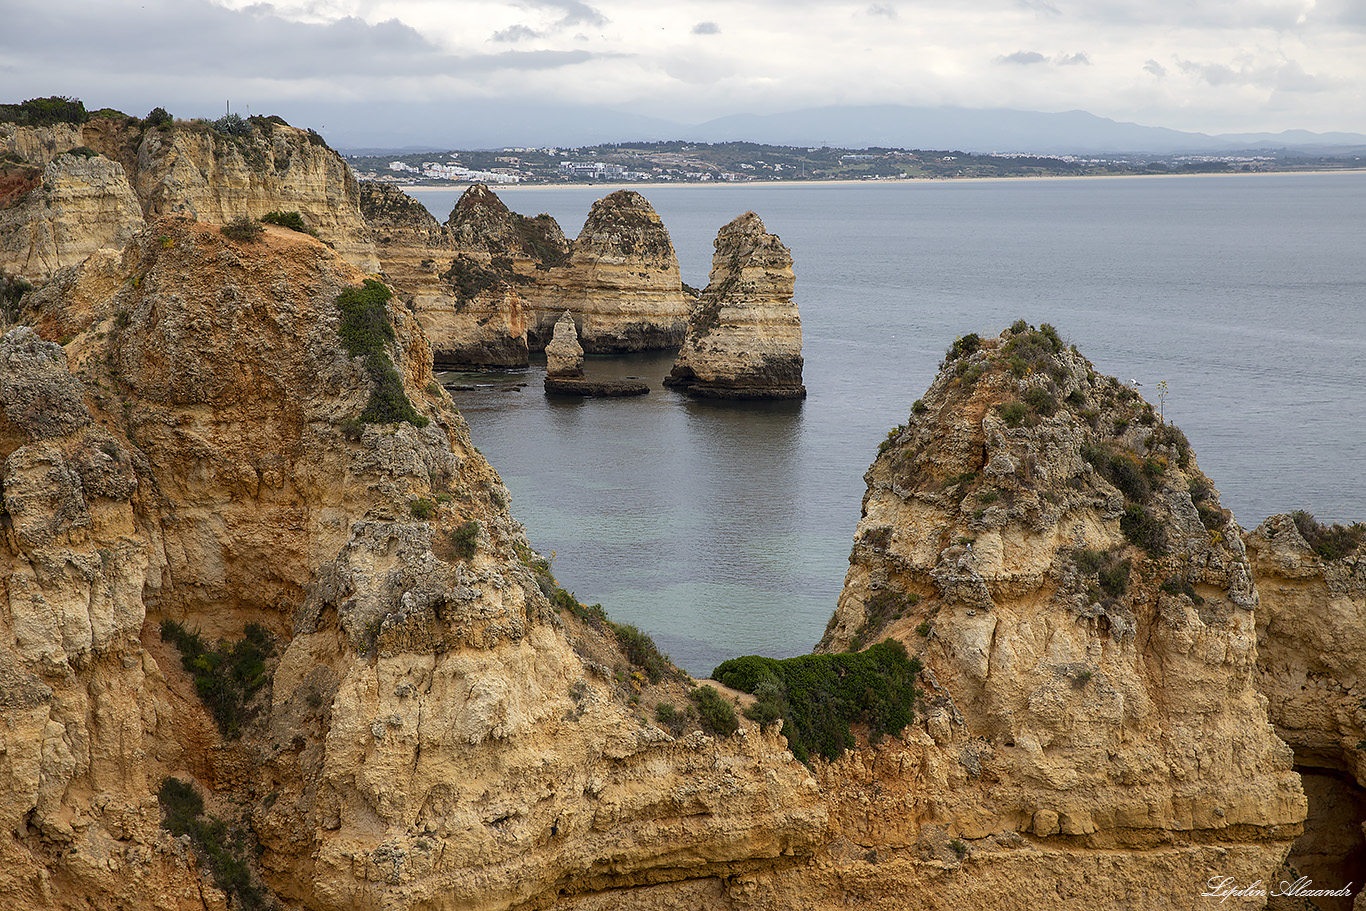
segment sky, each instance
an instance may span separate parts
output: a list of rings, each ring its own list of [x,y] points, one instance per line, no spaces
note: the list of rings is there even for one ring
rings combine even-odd
[[[1212,134],[1295,130],[1366,132],[1366,0],[1025,0],[822,2],[811,0],[681,0],[662,5],[629,0],[278,0],[0,0],[0,102],[59,94],[140,116],[160,105],[179,117],[220,116],[229,104],[240,113],[280,114],[292,123],[342,133],[367,120],[426,111],[433,118],[477,115],[493,126],[555,107],[576,111],[575,118],[660,118],[689,125],[736,113],[769,114],[818,106],[892,104],[1059,112],[1081,110],[1118,121]]]

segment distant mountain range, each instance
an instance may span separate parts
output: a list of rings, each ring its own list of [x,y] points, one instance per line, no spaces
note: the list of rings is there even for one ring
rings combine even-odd
[[[1285,132],[1211,135],[1120,122],[1081,111],[1047,113],[1012,110],[888,105],[814,108],[769,115],[733,115],[694,125],[588,106],[573,107],[458,101],[445,105],[398,103],[361,111],[349,106],[312,106],[282,114],[293,123],[316,124],[332,146],[342,150],[492,148],[515,146],[582,146],[602,143],[668,140],[707,142],[745,141],[788,146],[886,147],[1045,154],[1149,153],[1154,154],[1215,154],[1243,150],[1274,149],[1313,155],[1366,155],[1366,133],[1314,133],[1298,129]]]

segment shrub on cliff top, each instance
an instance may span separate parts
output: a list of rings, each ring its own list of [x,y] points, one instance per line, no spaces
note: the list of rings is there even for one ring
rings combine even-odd
[[[914,718],[915,679],[921,668],[920,661],[908,657],[903,645],[889,638],[862,652],[802,656],[780,660],[752,655],[723,662],[712,673],[712,678],[730,687],[762,697],[753,710],[756,714],[783,718],[783,734],[793,755],[809,765],[813,752],[833,761],[855,744],[850,724],[863,723],[874,741],[887,734],[898,735]]]
[[[317,232],[307,226],[301,214],[297,211],[272,211],[260,218],[261,222],[287,228],[294,231],[317,237]]]
[[[363,423],[395,423],[405,421],[419,427],[427,427],[428,419],[418,413],[406,395],[401,379],[387,353],[387,344],[396,338],[385,307],[393,293],[383,283],[374,279],[366,279],[360,288],[348,288],[338,295],[335,303],[341,314],[340,336],[349,356],[364,356],[366,369],[374,385],[370,398],[360,417]]]
[[[252,243],[258,241],[264,232],[262,226],[246,216],[241,216],[233,221],[220,227],[220,233],[228,238],[239,242]]]
[[[76,98],[64,96],[49,96],[49,97],[29,99],[19,104],[0,104],[0,122],[9,122],[24,126],[44,126],[65,123],[76,125],[83,124],[90,118],[82,102]]]
[[[696,707],[704,731],[717,736],[729,736],[738,730],[739,724],[733,708],[713,686],[703,686],[694,689],[689,693],[689,697]]]
[[[1325,560],[1337,560],[1349,554],[1366,540],[1366,524],[1358,522],[1350,526],[1343,526],[1339,524],[1327,526],[1317,521],[1313,515],[1303,510],[1292,512],[1292,517],[1301,535],[1319,557]]]

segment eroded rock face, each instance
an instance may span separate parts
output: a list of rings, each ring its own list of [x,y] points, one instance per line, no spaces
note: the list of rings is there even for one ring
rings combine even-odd
[[[577,331],[573,316],[566,310],[555,324],[554,338],[546,348],[547,366],[547,376],[560,377],[581,377],[583,373],[583,349],[578,340]]]
[[[118,249],[150,219],[173,214],[220,225],[241,217],[258,218],[272,211],[295,211],[345,258],[366,271],[378,271],[379,264],[370,235],[361,217],[359,184],[346,163],[315,134],[264,118],[252,118],[248,135],[230,138],[205,125],[179,122],[164,129],[147,128],[137,119],[94,118],[83,126],[13,127],[0,131],[0,147],[26,162],[45,168],[41,187],[29,190],[16,207],[0,218],[0,265],[34,280],[45,280],[60,268],[77,264],[96,249]],[[61,153],[80,146],[100,153],[91,159]]]
[[[709,284],[691,315],[686,338],[666,384],[697,396],[736,399],[784,399],[805,397],[800,319],[793,297],[794,279],[791,254],[777,236],[768,233],[759,217],[749,211],[718,231]]]
[[[121,165],[102,156],[87,157],[75,154],[58,155],[45,165],[38,183],[19,196],[13,204],[0,209],[0,268],[35,279],[48,277],[58,270],[79,264],[97,250],[120,249],[144,224],[141,208]]]
[[[1293,748],[1296,768],[1304,777],[1310,806],[1305,835],[1295,846],[1289,858],[1293,866],[1319,883],[1353,884],[1355,894],[1366,880],[1366,843],[1361,836],[1366,819],[1366,688],[1366,650],[1361,635],[1366,626],[1366,546],[1346,541],[1343,554],[1327,557],[1315,551],[1291,515],[1270,516],[1244,538],[1260,598],[1257,614],[1257,687],[1267,699],[1269,716],[1279,735]],[[1301,517],[1310,533],[1323,530],[1309,517]],[[1331,907],[1351,907],[1351,902],[1338,902]]]
[[[612,638],[551,607],[549,573],[507,511],[507,489],[471,444],[464,422],[431,378],[429,346],[407,309],[390,300],[383,314],[394,335],[384,350],[424,425],[355,423],[374,389],[363,357],[346,354],[336,296],[366,277],[313,238],[272,227],[258,244],[229,241],[214,226],[166,218],[102,270],[125,271],[112,300],[49,297],[44,309],[74,308],[51,323],[85,327],[64,349],[20,328],[0,342],[0,363],[24,368],[0,389],[4,514],[0,519],[0,659],[5,763],[0,763],[0,888],[15,908],[224,906],[223,896],[196,874],[188,851],[162,831],[155,791],[172,774],[241,805],[263,847],[259,864],[266,883],[283,898],[313,908],[507,908],[647,884],[789,868],[813,852],[828,817],[813,784],[773,729],[720,740],[694,732],[673,738],[626,698],[638,686]],[[249,621],[267,626],[279,644],[268,692],[236,741],[219,735],[158,624],[177,619],[209,640],[238,638]],[[74,274],[67,288],[95,286]]]
[[[971,847],[1012,831],[1045,849],[1071,838],[1067,855],[1085,868],[1090,849],[1133,848],[1135,869],[1158,862],[1148,888],[1175,907],[1196,907],[1198,889],[1234,850],[1269,882],[1305,818],[1305,801],[1286,746],[1274,734],[1257,688],[1256,592],[1242,541],[1178,430],[1164,424],[1137,395],[1062,346],[1055,333],[1016,326],[997,339],[962,338],[906,425],[892,430],[872,467],[846,585],[821,649],[856,647],[891,635],[927,664],[925,747],[918,762],[948,776],[927,787],[920,832],[933,823]],[[1177,856],[1148,849],[1187,840],[1200,844]]]
[[[583,228],[573,244],[569,265],[550,272],[546,281],[554,304],[552,310],[536,309],[532,330],[533,345],[544,345],[560,310],[568,309],[578,317],[581,342],[588,353],[612,353],[667,348],[682,343],[691,302],[683,289],[677,258],[666,228],[646,199],[635,191],[619,190],[594,203]]]

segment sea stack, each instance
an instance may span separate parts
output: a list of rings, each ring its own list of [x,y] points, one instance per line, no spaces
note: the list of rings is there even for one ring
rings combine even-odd
[[[555,325],[553,339],[546,348],[547,372],[544,384],[546,392],[573,395],[618,397],[648,394],[648,383],[636,380],[588,380],[583,377],[583,349],[579,341],[575,322],[571,313],[565,310]]]
[[[552,341],[546,348],[547,364],[547,378],[572,377],[583,377],[583,349],[578,340],[577,331],[572,315],[565,310],[555,325]]]
[[[586,352],[599,354],[670,348],[683,342],[691,303],[683,287],[677,257],[667,230],[649,202],[635,191],[619,190],[595,202],[580,234],[574,242],[567,267],[537,277],[537,284],[553,286],[545,296],[550,307],[538,310],[529,341],[533,348],[548,338],[558,313],[566,308],[577,314],[581,341]]]
[[[800,317],[793,297],[794,279],[791,254],[778,237],[767,232],[760,217],[751,210],[718,231],[709,283],[691,316],[687,336],[665,385],[678,388],[693,396],[730,399],[784,399],[805,398]]]

